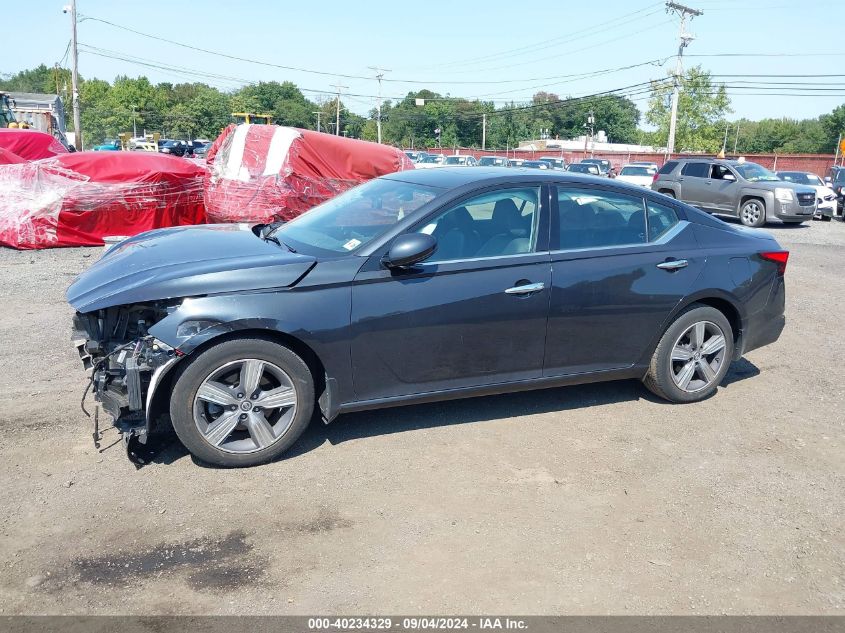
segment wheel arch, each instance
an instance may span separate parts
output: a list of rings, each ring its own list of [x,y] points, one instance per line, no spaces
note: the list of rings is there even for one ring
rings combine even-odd
[[[738,360],[742,352],[746,315],[741,303],[738,299],[726,291],[718,289],[706,289],[686,297],[676,306],[665,320],[652,340],[640,362],[642,364],[648,363],[663,335],[679,314],[694,304],[700,304],[715,308],[725,315],[729,322],[733,331],[734,345],[734,355],[733,360]]]
[[[765,213],[767,217],[770,210],[773,210],[773,195],[769,192],[750,190],[745,190],[740,193],[739,200],[735,210],[738,218],[740,216],[741,210],[744,204],[750,200],[755,199],[763,203]]]
[[[336,416],[337,401],[335,381],[327,375],[324,364],[315,351],[306,343],[297,337],[277,329],[247,325],[237,327],[231,322],[225,330],[221,329],[204,337],[202,341],[181,350],[186,352],[182,360],[169,368],[159,381],[151,398],[147,416],[148,421],[151,425],[161,415],[169,412],[169,396],[173,388],[173,382],[177,374],[176,368],[210,348],[225,341],[248,337],[258,337],[285,346],[299,356],[310,369],[319,406],[327,422]]]

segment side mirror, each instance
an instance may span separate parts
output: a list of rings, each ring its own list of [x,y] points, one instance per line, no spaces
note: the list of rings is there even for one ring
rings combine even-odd
[[[728,181],[735,182],[736,180],[735,176],[734,175],[730,173],[725,173],[722,178],[723,180]]]
[[[424,260],[433,254],[438,246],[436,240],[433,236],[423,233],[412,233],[402,235],[396,238],[391,246],[389,251],[382,261],[388,268],[401,268],[410,266]]]

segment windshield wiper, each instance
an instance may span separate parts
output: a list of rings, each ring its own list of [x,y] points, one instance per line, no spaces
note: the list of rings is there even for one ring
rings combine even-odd
[[[292,247],[281,241],[275,235],[276,230],[282,226],[285,222],[275,222],[271,223],[259,224],[252,229],[255,234],[265,242],[271,242],[286,248],[291,252],[296,253],[297,251]]]
[[[287,248],[290,252],[294,253],[298,252],[294,248],[287,244],[278,239],[279,238],[272,234],[268,234],[260,237],[266,242],[271,242],[283,247]]]

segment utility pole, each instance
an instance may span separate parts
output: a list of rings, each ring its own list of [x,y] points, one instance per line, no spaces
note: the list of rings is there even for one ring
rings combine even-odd
[[[591,141],[594,133],[594,125],[595,121],[594,114],[592,110],[590,110],[587,121],[585,125],[585,134],[584,157],[586,158],[587,151],[588,147],[588,141]]]
[[[332,84],[336,89],[337,93],[336,104],[336,116],[335,131],[335,135],[340,135],[340,96],[341,90],[350,88],[348,86],[344,86],[339,84]]]
[[[132,105],[133,121],[133,138],[137,138],[136,116],[136,105]]]
[[[486,150],[486,134],[487,114],[483,112],[482,125],[482,151]]]
[[[667,144],[667,153],[669,157],[674,152],[680,85],[683,74],[683,51],[695,37],[685,31],[687,19],[702,15],[702,11],[690,8],[672,1],[666,1],[666,11],[678,14],[680,18],[679,45],[674,76],[671,106],[669,134]]]
[[[734,147],[733,151],[735,155],[737,153],[738,139],[740,127],[740,123],[738,120],[736,130]]]
[[[78,72],[77,24],[77,17],[76,0],[70,0],[70,10],[72,26],[71,48],[72,70],[72,94],[73,116],[75,135],[75,145],[77,150],[83,150],[79,97]],[[63,11],[68,12],[67,5]]]
[[[377,116],[377,140],[379,144],[382,143],[381,112],[382,106],[381,90],[384,73],[391,72],[391,70],[378,67],[371,67],[369,69],[376,72],[376,78],[378,82]]]
[[[321,111],[316,111],[311,113],[316,115],[316,123],[317,123],[316,127],[316,131],[319,132],[321,131],[320,123]]]

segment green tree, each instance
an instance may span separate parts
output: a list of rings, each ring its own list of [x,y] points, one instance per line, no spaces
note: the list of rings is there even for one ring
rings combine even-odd
[[[687,70],[681,79],[681,88],[678,107],[675,147],[677,151],[701,151],[715,153],[721,149],[724,138],[724,120],[726,115],[731,112],[730,102],[724,85],[715,85],[709,72],[705,71],[698,65]],[[658,144],[665,146],[668,140],[672,87],[671,81],[652,82],[649,107],[645,117],[647,122],[657,128],[654,137]]]

